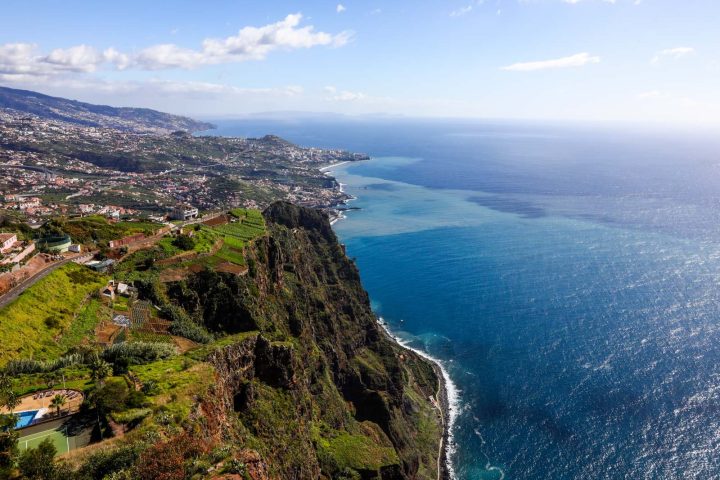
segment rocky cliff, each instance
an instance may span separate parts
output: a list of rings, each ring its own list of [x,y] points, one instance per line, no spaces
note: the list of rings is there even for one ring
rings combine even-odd
[[[434,400],[442,388],[432,364],[393,342],[378,325],[354,263],[347,258],[324,213],[277,202],[264,211],[268,232],[250,243],[243,252],[249,268],[244,276],[218,272],[209,267],[167,284],[146,284],[139,294],[158,305],[177,322],[202,330],[211,342],[156,361],[131,364],[124,377],[120,371],[87,395],[99,405],[108,405],[111,431],[125,434],[74,454],[68,472],[58,478],[78,480],[105,479],[232,479],[253,480],[360,479],[401,480],[438,478],[443,420]]]
[[[437,477],[438,445],[443,432],[439,415],[429,398],[437,394],[439,383],[431,364],[396,345],[378,326],[354,263],[347,258],[324,214],[285,203],[275,203],[265,211],[269,234],[254,243],[247,253],[250,273],[243,277],[204,271],[170,287],[170,296],[190,314],[230,335],[245,332],[241,339],[213,349],[206,359],[215,370],[215,382],[197,413],[221,441],[239,444],[253,451],[262,478],[294,479],[343,478],[421,479]]]

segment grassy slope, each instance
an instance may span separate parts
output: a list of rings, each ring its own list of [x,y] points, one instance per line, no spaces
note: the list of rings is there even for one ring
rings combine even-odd
[[[88,296],[103,286],[108,279],[72,262],[58,269],[28,289],[16,300],[0,312],[0,365],[6,364],[9,360],[22,357],[27,358],[32,357],[42,360],[57,358],[63,354],[66,349],[81,342],[86,331],[95,325],[93,312],[83,312]]]
[[[96,241],[101,243],[139,233],[150,235],[159,229],[161,225],[149,222],[125,222],[111,223],[101,216],[94,215],[86,217],[67,220],[59,222],[61,229],[71,236],[74,241],[85,244],[90,244]]]
[[[285,472],[281,467],[311,463],[307,455],[317,456],[323,470],[327,474],[343,470],[374,471],[385,465],[397,465],[406,458],[406,453],[396,449],[378,424],[354,419],[353,408],[339,392],[328,369],[322,366],[321,349],[307,337],[299,338],[282,331],[283,323],[279,316],[269,334],[273,347],[285,347],[293,352],[293,359],[303,359],[302,368],[295,371],[299,385],[310,385],[310,388],[285,388],[272,386],[256,378],[249,381],[253,388],[252,403],[236,415],[230,415],[227,419],[234,428],[228,434],[239,435],[243,442],[227,443],[226,448],[240,447],[257,449],[278,473]],[[145,365],[134,365],[129,368],[144,385],[155,384],[143,407],[113,412],[113,418],[122,423],[142,418],[139,425],[124,438],[124,442],[142,442],[145,437],[171,438],[179,431],[179,427],[204,429],[204,422],[213,420],[198,414],[197,406],[207,395],[216,381],[214,368],[207,360],[211,352],[237,344],[258,334],[254,331],[236,334],[171,358]],[[407,439],[414,437],[414,448],[423,453],[416,478],[433,478],[437,440],[441,434],[434,411],[425,398],[427,385],[432,385],[432,368],[410,356],[400,364],[400,372],[390,372],[387,367],[395,364],[384,357],[394,358],[396,352],[361,347],[348,362],[363,381],[385,389],[391,375],[402,375],[407,385],[404,405],[413,413],[406,413],[407,424],[397,424],[398,432],[407,429]],[[76,309],[81,313],[71,329],[62,337],[72,344],[93,323],[85,317],[91,318],[98,307],[91,301],[83,305],[78,300]],[[75,388],[88,388],[87,371],[83,369],[68,369],[68,378]],[[26,391],[40,388],[42,376],[29,375],[17,382],[17,390]],[[254,237],[265,230],[264,225],[239,223],[222,226],[246,230]],[[282,292],[290,297],[304,290],[293,291],[288,283]],[[33,304],[48,304],[54,300],[35,298]],[[318,298],[323,305],[335,306],[328,298]],[[319,313],[311,309],[302,314],[313,318]],[[5,312],[0,312],[0,327],[4,326]],[[259,257],[249,248],[249,255],[257,262]],[[43,324],[41,311],[34,314]],[[272,316],[273,306],[268,306],[267,315]],[[423,385],[416,389],[411,386],[419,382]],[[0,336],[5,334],[5,329],[0,328]],[[281,451],[282,459],[274,458]],[[46,349],[43,355],[52,356]],[[307,274],[318,269],[308,269]]]

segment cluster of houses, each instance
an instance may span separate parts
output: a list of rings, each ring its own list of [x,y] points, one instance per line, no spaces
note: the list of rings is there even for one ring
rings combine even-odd
[[[35,251],[35,242],[28,242],[18,241],[16,233],[0,233],[0,254],[2,254],[2,260],[0,260],[0,264],[4,265],[13,264],[18,264],[30,256],[31,253]]]
[[[36,241],[28,240],[26,241],[18,240],[16,233],[0,233],[0,265],[9,265],[13,264],[18,265],[27,260],[38,250],[44,250],[56,254],[68,252],[79,253],[82,251],[81,245],[72,243],[71,237],[67,235],[56,237],[50,237],[42,238]]]
[[[114,280],[110,280],[108,283],[101,291],[102,296],[114,300],[117,294],[118,295],[129,298],[137,296],[137,289],[131,285],[126,283],[121,282],[117,282]]]

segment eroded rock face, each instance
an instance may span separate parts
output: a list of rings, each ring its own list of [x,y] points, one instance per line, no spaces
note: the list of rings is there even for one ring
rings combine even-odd
[[[213,272],[207,280],[216,292],[235,292],[233,298],[221,302],[201,290],[203,282],[191,277],[181,289],[190,298],[200,298],[199,309],[208,304],[232,318],[237,314],[214,306],[233,304],[251,330],[232,344],[217,348],[208,357],[216,372],[216,383],[202,407],[208,427],[216,429],[215,437],[252,447],[264,469],[257,467],[257,478],[307,479],[314,478],[358,478],[397,479],[436,478],[438,445],[442,432],[436,412],[428,399],[438,389],[438,380],[430,364],[398,346],[380,330],[355,264],[346,257],[323,213],[278,202],[265,211],[269,234],[247,248],[248,276],[240,277]],[[232,333],[248,330],[236,322],[213,317],[206,320],[213,325],[233,325]],[[196,315],[208,315],[207,310],[199,310]]]

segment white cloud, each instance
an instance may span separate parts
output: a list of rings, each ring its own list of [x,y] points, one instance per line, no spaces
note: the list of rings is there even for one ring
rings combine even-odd
[[[63,77],[47,78],[34,76],[23,78],[16,77],[4,78],[0,74],[0,80],[7,80],[19,83],[28,88],[47,89],[61,89],[65,91],[76,91],[85,94],[99,93],[110,94],[119,94],[138,93],[150,96],[209,98],[223,98],[228,96],[247,97],[294,97],[302,95],[304,91],[303,87],[295,85],[280,87],[256,88],[249,88],[209,82],[189,81],[173,81],[154,78],[144,81],[109,81],[95,77]]]
[[[352,38],[352,33],[344,31],[337,34],[316,31],[312,25],[300,26],[303,16],[299,13],[289,15],[278,22],[259,27],[245,26],[235,35],[224,38],[209,38],[204,40],[200,49],[192,49],[168,43],[150,46],[130,55],[111,48],[100,52],[93,47],[81,45],[51,51],[48,55],[42,55],[35,44],[15,43],[0,45],[0,74],[4,78],[14,76],[52,76],[71,72],[82,73],[93,72],[104,65],[121,70],[130,68],[153,70],[177,68],[190,69],[205,65],[261,60],[273,51],[305,49],[320,46],[339,47],[344,45]]]
[[[469,13],[473,10],[473,6],[474,5],[471,4],[464,6],[450,12],[450,16],[453,17],[457,17],[465,15]]]
[[[685,57],[689,55],[695,54],[695,49],[691,47],[675,47],[673,48],[665,49],[658,52],[656,54],[651,61],[652,64],[656,64],[660,63],[663,58],[678,59]]]
[[[336,12],[339,13],[341,13],[345,11],[346,9],[346,7],[342,4],[337,4],[336,8]]]
[[[46,56],[38,61],[51,65],[56,69],[81,72],[90,72],[95,70],[99,65],[105,61],[105,57],[95,49],[86,45],[81,45],[64,49],[55,49]]]
[[[353,92],[345,90],[340,91],[336,87],[332,86],[326,86],[323,90],[327,95],[326,100],[343,102],[358,101],[365,100],[369,98],[367,95],[361,92]]]
[[[92,47],[85,45],[80,45],[64,49],[56,49],[45,55],[40,54],[37,45],[26,43],[10,43],[0,45],[0,74],[5,78],[15,76],[26,77],[41,76],[45,77],[72,72],[79,73],[86,73],[95,71],[99,66],[108,61],[108,55],[117,54],[112,49],[101,53]],[[117,58],[119,63],[121,58]]]
[[[596,56],[592,56],[588,53],[580,53],[570,56],[557,59],[538,61],[517,63],[502,67],[501,70],[512,71],[519,71],[523,72],[550,69],[566,68],[575,67],[579,67],[591,64],[596,64],[600,62],[600,57]]]
[[[103,53],[104,58],[107,62],[112,64],[120,70],[124,70],[130,66],[132,61],[129,55],[120,52],[113,48],[107,48]]]

